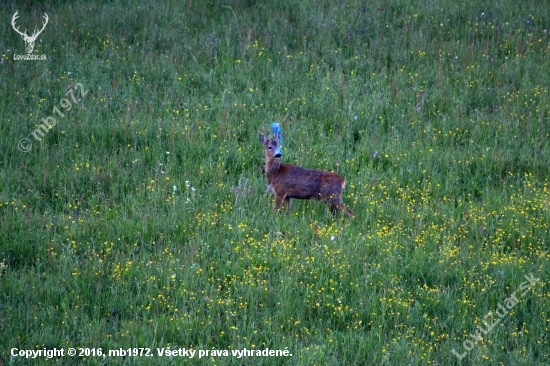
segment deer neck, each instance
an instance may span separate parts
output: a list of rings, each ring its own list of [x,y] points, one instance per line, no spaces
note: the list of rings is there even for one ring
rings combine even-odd
[[[281,163],[278,159],[271,157],[273,158],[267,158],[266,156],[266,160],[265,171],[268,177],[269,177],[277,173],[278,170],[280,169]]]

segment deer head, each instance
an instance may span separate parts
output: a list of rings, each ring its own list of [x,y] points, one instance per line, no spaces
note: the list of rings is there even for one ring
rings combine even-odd
[[[38,30],[36,28],[31,36],[26,34],[26,30],[23,32],[19,31],[19,30],[15,23],[18,16],[18,11],[12,16],[12,23],[11,21],[12,26],[17,33],[21,35],[25,43],[26,52],[29,54],[33,52],[35,42],[37,38],[47,25],[49,19],[46,13],[44,16],[45,21],[43,24],[42,29]]]
[[[264,145],[265,152],[266,156],[266,159],[271,159],[273,158],[280,159],[282,155],[282,148],[280,147],[278,139],[276,135],[274,133],[273,139],[268,140],[266,137],[260,134],[259,137],[260,142]]]
[[[279,160],[282,156],[282,139],[283,141],[282,131],[279,124],[274,121],[271,125],[272,134],[273,138],[269,140],[263,135],[259,134],[260,141],[264,146],[266,157],[266,161],[274,158]]]

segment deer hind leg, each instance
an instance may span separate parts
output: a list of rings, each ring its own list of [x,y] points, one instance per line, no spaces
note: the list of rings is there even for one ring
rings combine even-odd
[[[328,204],[329,202],[331,213],[334,214],[336,210],[344,213],[349,217],[353,216],[353,212],[346,207],[343,202],[340,196],[341,195],[334,195],[334,196],[330,198]]]
[[[342,204],[340,208],[341,212],[342,212],[347,216],[350,218],[353,218],[355,215],[354,211],[349,208],[344,204]]]
[[[355,215],[354,211],[350,209],[343,203],[341,199],[337,200],[339,201],[332,204],[331,202],[331,211],[332,215],[337,210],[343,213],[347,216],[351,218],[355,216]]]
[[[344,204],[339,196],[340,195],[332,195],[328,197],[327,196],[326,203],[330,206],[330,210],[332,214],[342,205]]]

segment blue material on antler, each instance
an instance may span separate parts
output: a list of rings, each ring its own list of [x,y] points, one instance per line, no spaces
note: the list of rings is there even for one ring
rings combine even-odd
[[[283,137],[281,128],[279,124],[280,123],[273,122],[271,125],[272,133],[277,137],[279,146],[282,147],[283,145]]]

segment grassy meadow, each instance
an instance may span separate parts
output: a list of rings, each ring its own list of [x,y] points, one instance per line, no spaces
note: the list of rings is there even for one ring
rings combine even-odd
[[[1,8],[0,75],[0,365],[176,365],[181,364],[240,365],[550,365],[550,144],[550,3],[543,1],[425,1],[415,0],[329,1],[175,0],[173,1],[6,1]],[[263,149],[257,138],[274,121],[280,122],[284,133],[284,163],[337,172],[347,180],[343,201],[357,213],[354,219],[332,214],[322,202],[293,200],[291,214],[273,212],[273,196],[266,192]],[[19,30],[40,28],[46,12],[50,20],[34,44],[33,55],[46,55],[47,60],[19,60],[15,55],[26,55],[25,42],[9,23],[17,10]],[[25,359],[18,350],[70,349],[80,347],[77,356]],[[149,349],[153,356],[97,356],[99,347],[105,355],[110,350]],[[287,350],[286,356],[232,355],[244,350]],[[195,350],[195,357],[158,355],[161,350]]]

